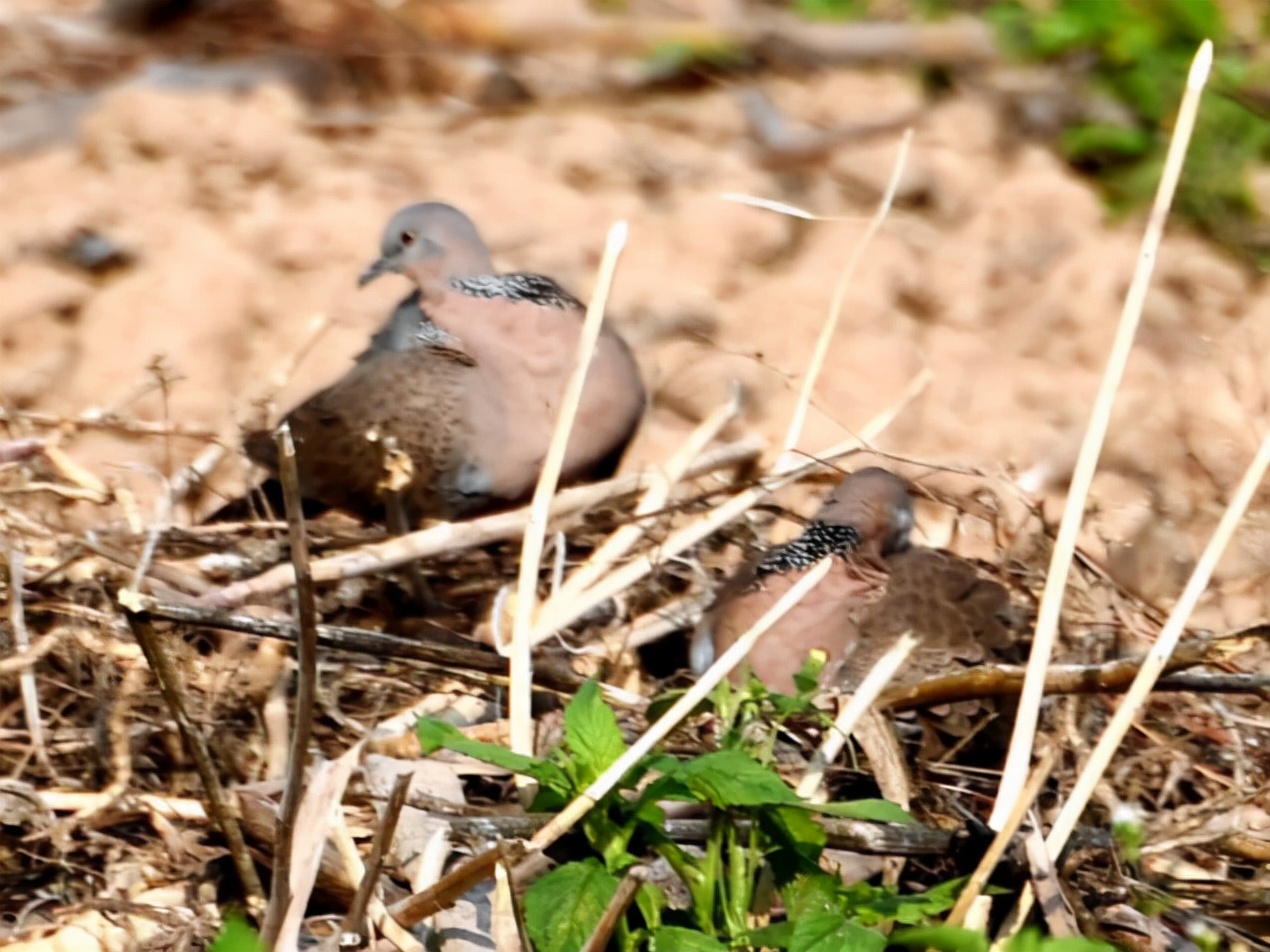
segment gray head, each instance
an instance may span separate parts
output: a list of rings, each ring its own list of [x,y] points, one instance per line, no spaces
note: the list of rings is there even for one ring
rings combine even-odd
[[[394,272],[411,278],[421,286],[433,282],[491,274],[493,269],[488,250],[474,224],[466,215],[453,206],[436,201],[409,205],[395,213],[386,226],[381,239],[381,257],[368,267],[358,280],[361,287],[385,273]]]
[[[882,556],[907,549],[910,544],[909,536],[914,524],[913,506],[907,481],[880,467],[867,467],[849,475],[838,484],[822,506],[815,519],[824,523],[853,526],[860,534],[863,548],[873,548],[874,554]]]

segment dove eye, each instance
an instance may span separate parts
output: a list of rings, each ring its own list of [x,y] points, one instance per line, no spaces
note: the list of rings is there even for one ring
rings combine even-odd
[[[416,239],[416,235],[414,231],[404,231],[401,236],[402,243],[406,246],[413,244]]]

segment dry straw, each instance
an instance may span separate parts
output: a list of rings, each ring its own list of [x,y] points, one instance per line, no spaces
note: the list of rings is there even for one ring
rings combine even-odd
[[[1205,40],[1194,58],[1160,183],[1144,235],[1138,263],[1122,312],[1117,332],[1076,463],[1064,511],[1052,553],[1011,742],[989,825],[995,830],[1002,830],[1015,803],[1010,791],[1022,791],[1027,777],[1044,690],[1045,676],[1054,647],[1066,585],[1088,495],[1108,427],[1111,411],[1136,333],[1159,246],[1194,125],[1200,97],[1212,63],[1212,43]]]
[[[839,321],[846,296],[859,263],[890,211],[904,171],[914,132],[909,127],[902,134],[891,176],[877,210],[853,250],[835,288],[828,316],[822,327],[790,422],[782,449],[785,454],[791,453],[800,439],[813,393]]]
[[[650,485],[634,511],[634,521],[618,528],[552,595],[539,611],[533,637],[535,644],[561,629],[575,616],[570,614],[570,605],[575,602],[631,549],[645,533],[638,520],[664,508],[676,483],[683,479],[691,464],[704,450],[725,425],[735,417],[740,409],[740,390],[734,386],[731,397],[702,422],[662,468],[653,472]]]
[[[533,754],[533,727],[530,701],[532,686],[531,635],[538,575],[551,503],[557,488],[566,450],[599,334],[617,263],[627,239],[627,224],[619,220],[609,231],[597,279],[597,285],[587,309],[579,343],[575,367],[563,394],[561,407],[530,507],[530,516],[523,537],[512,640],[510,668],[509,710],[511,749],[518,753]]]
[[[1160,634],[1142,662],[1138,673],[1082,769],[1045,842],[1050,859],[1055,860],[1062,851],[1118,748],[1144,706],[1177,646],[1188,621],[1209,583],[1213,572],[1270,466],[1270,437],[1269,433],[1263,440]],[[1006,938],[1018,931],[1026,920],[1034,901],[1034,891],[1029,883],[1024,888],[1014,909],[1003,926],[994,949],[999,949]]]
[[[846,741],[860,719],[883,691],[918,644],[911,631],[906,631],[873,666],[844,706],[813,757],[797,790],[798,796],[809,799],[816,794],[823,780],[824,773],[840,754]]]

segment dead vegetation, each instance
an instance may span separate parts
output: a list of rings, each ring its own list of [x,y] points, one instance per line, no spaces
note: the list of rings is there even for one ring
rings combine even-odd
[[[205,745],[218,783],[238,805],[246,847],[266,871],[273,865],[278,781],[285,769],[293,668],[287,659],[297,635],[289,586],[250,594],[251,611],[217,608],[239,574],[258,578],[290,569],[283,525],[76,533],[59,530],[8,494],[10,627],[16,649],[3,661],[10,712],[5,734],[5,906],[26,938],[79,925],[106,942],[112,934],[152,943],[160,933],[207,939],[220,925],[216,902],[246,899],[226,857],[226,840],[206,811],[207,793],[173,713],[176,703]],[[414,713],[444,714],[481,739],[506,741],[505,724],[496,717],[506,690],[506,660],[465,636],[486,626],[498,590],[516,579],[520,512],[476,521],[426,562],[428,581],[447,612],[420,619],[406,577],[384,546],[410,546],[436,529],[382,542],[335,516],[310,527],[321,649],[312,737],[314,754],[330,763],[355,752],[341,817],[354,841],[368,846],[393,775],[415,777],[400,828],[444,828],[451,839],[478,846],[530,835],[509,815],[510,776],[464,763],[419,762],[410,724]],[[1266,770],[1256,734],[1265,712],[1264,633],[1255,629],[1218,638],[1189,634],[1112,765],[1059,868],[1067,905],[1047,910],[1049,928],[1093,930],[1119,938],[1160,928],[1129,910],[1147,896],[1170,894],[1175,904],[1163,920],[1175,927],[1201,918],[1230,937],[1259,926],[1234,912],[1256,904]],[[753,466],[753,444],[712,450],[710,472],[679,481],[657,513],[635,522],[634,480],[572,491],[584,507],[558,504],[551,524],[567,579],[621,526],[639,525],[638,540],[618,565],[646,557],[653,571],[567,627],[535,656],[539,745],[553,736],[552,698],[568,697],[588,674],[624,688],[612,698],[633,737],[646,727],[643,698],[657,688],[626,643],[649,627],[662,637],[690,627],[732,545],[752,546],[767,519],[760,510],[670,559],[660,549],[667,539],[737,490],[737,467]],[[1160,613],[1112,584],[1098,566],[1077,562],[1065,614],[1062,665],[1050,669],[1040,743],[1053,762],[1039,803],[1058,805],[1138,664],[1133,658],[1159,631]],[[949,702],[1017,697],[1020,674],[993,666],[886,692],[881,706],[922,714],[907,746],[914,814],[929,830],[973,831],[995,796],[991,752],[1009,725],[990,699],[971,717],[946,721]],[[941,506],[950,525],[997,540],[996,556],[983,564],[1026,607],[1040,598],[1051,537],[1033,512],[1005,505],[991,525],[960,510],[983,508],[981,499]],[[345,913],[358,881],[348,862],[327,846],[308,914]],[[907,838],[882,849],[911,857],[906,882],[933,884],[970,870],[947,849]],[[389,907],[431,880],[408,871],[407,839],[388,851],[381,883]],[[148,628],[172,667],[179,700],[163,699],[125,619]],[[1107,835],[1108,822],[1126,804],[1139,811],[1146,847],[1132,863]],[[82,490],[38,456],[8,467],[10,489],[19,465],[54,489]],[[827,780],[839,796],[861,796],[873,787],[867,775],[832,767]],[[667,673],[683,663],[674,640],[653,645],[652,667]],[[677,750],[710,749],[704,722],[676,737]],[[117,499],[101,503],[102,527],[121,523]],[[549,551],[538,594],[550,596],[556,551]],[[832,840],[841,848],[866,848],[848,829]],[[794,777],[801,743],[787,750]],[[332,562],[358,569],[336,573],[319,568]]]

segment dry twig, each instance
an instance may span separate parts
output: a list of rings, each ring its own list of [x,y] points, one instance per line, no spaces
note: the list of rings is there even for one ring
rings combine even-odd
[[[291,898],[291,874],[296,820],[306,782],[308,747],[316,702],[317,660],[317,617],[313,579],[309,567],[308,547],[294,446],[289,425],[284,422],[276,435],[280,477],[283,489],[292,559],[296,580],[296,597],[300,636],[297,654],[297,694],[285,782],[279,808],[278,839],[269,905],[261,930],[262,940],[269,949],[277,943]]]

